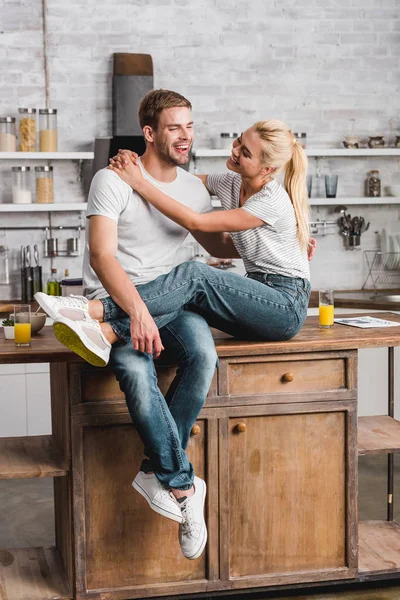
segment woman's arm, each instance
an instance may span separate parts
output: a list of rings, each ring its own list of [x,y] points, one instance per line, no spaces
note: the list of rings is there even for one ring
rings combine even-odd
[[[123,167],[118,164],[116,166],[110,165],[110,169],[115,171],[122,179],[156,208],[166,216],[180,225],[192,232],[204,232],[204,233],[241,231],[255,228],[264,225],[264,221],[250,214],[241,208],[230,210],[226,210],[200,214],[176,201],[159,190],[143,177],[142,173],[139,166],[131,161]]]

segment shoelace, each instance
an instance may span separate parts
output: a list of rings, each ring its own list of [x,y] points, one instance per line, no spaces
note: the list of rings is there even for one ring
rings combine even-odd
[[[183,520],[183,522],[181,526],[183,535],[194,533],[195,529],[195,525],[193,517],[193,512],[191,504],[188,499],[181,505],[181,509]]]

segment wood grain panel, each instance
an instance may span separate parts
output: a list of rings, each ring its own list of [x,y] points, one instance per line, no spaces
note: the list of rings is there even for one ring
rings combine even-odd
[[[228,365],[228,393],[232,395],[281,393],[284,397],[294,393],[324,390],[337,390],[346,388],[346,364],[345,359],[335,358],[336,359],[312,360],[304,360],[300,361],[288,360],[280,362],[236,362]],[[286,401],[283,396],[282,401]],[[291,401],[288,396],[287,401]]]
[[[389,416],[385,415],[375,416],[359,417],[358,422],[358,452],[360,455],[371,454],[386,454],[400,451],[400,422]]]
[[[68,474],[68,466],[58,446],[51,435],[44,436],[31,436],[4,438],[0,438],[0,479],[28,478],[47,477],[56,477]]]
[[[59,557],[55,548],[46,549],[40,548],[28,548],[24,549],[0,550],[0,599],[5,600],[53,600],[69,599],[73,596],[68,589]]]
[[[276,573],[342,568],[346,565],[346,505],[345,412],[328,412],[316,414],[300,414],[229,419],[229,512],[230,516],[229,531],[230,564],[229,573],[231,577],[240,577]],[[238,434],[236,428],[239,423],[246,424],[246,431]]]
[[[400,572],[400,526],[397,522],[379,521],[366,521],[359,524],[359,570],[361,574],[372,573],[378,574],[391,572],[392,573]]]
[[[86,577],[87,589],[111,588],[173,582],[201,580],[206,577],[206,551],[198,560],[189,561],[183,557],[178,541],[178,524],[159,515],[150,509],[146,501],[131,487],[131,483],[139,468],[143,450],[142,444],[132,424],[119,426],[87,427],[83,431],[84,488]],[[205,422],[200,422],[200,433],[190,438],[188,453],[198,475],[204,478],[205,460]]]

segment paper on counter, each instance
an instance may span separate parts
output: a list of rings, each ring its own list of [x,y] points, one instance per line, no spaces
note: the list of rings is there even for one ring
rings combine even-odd
[[[333,322],[340,324],[347,325],[355,327],[364,328],[376,328],[385,327],[400,326],[400,323],[392,321],[385,320],[368,316],[361,316],[359,317],[339,318],[335,318]]]

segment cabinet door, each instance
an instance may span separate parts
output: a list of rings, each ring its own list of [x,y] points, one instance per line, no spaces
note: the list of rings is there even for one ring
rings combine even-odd
[[[255,585],[354,577],[356,564],[356,485],[355,408],[351,402],[347,405],[315,403],[299,407],[287,406],[286,411],[279,414],[253,414],[249,412],[221,421],[221,517],[222,577],[231,581],[233,586],[249,585],[252,577],[256,578]]]
[[[207,551],[196,561],[187,560],[182,554],[178,540],[178,524],[152,511],[144,499],[131,487],[131,483],[139,469],[143,454],[143,445],[128,415],[109,416],[91,418],[85,417],[83,425],[73,424],[74,504],[78,598],[101,591],[108,590],[110,597],[128,598],[179,593],[185,591],[204,591],[209,573]],[[188,454],[197,474],[207,480],[206,458],[207,450],[207,420],[199,420],[197,428],[189,443]],[[217,481],[217,463],[214,476]]]

